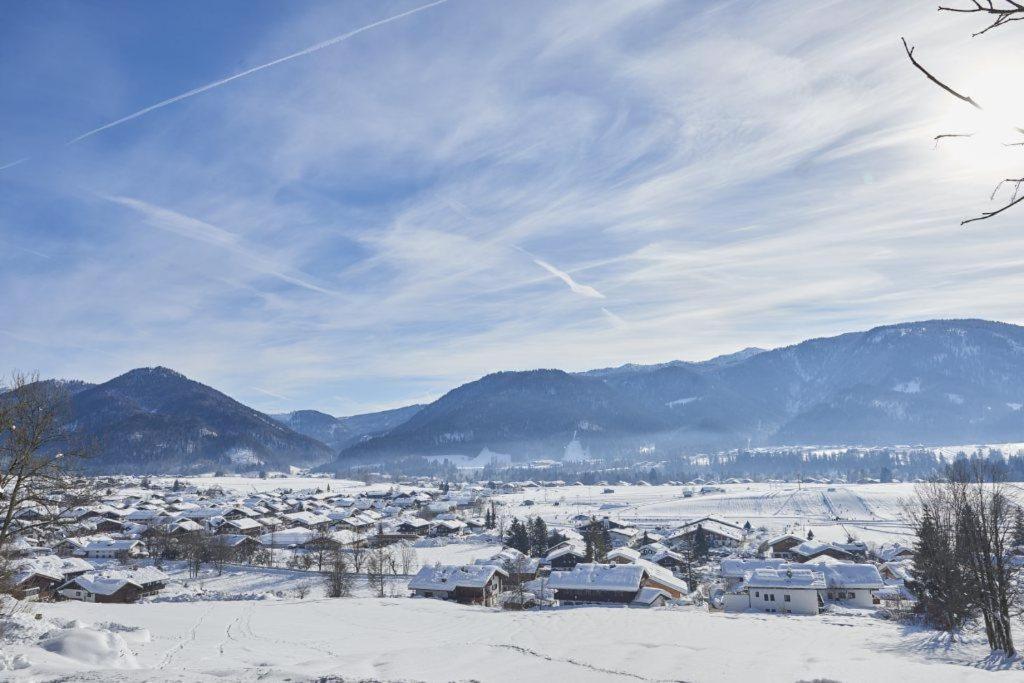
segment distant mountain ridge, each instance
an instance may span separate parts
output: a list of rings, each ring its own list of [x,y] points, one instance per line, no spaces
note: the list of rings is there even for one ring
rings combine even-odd
[[[388,433],[344,449],[335,465],[342,468],[348,460],[414,454],[474,454],[485,447],[526,457],[557,457],[575,431],[593,455],[616,456],[718,449],[751,445],[941,443],[1004,442],[1024,439],[1024,328],[1010,324],[975,320],[934,320],[894,325],[808,341],[775,350],[750,349],[700,363],[674,362],[650,366],[629,365],[569,375],[560,371],[497,373],[454,389]]]
[[[70,395],[70,410],[74,434],[83,442],[95,445],[96,454],[86,463],[90,470],[105,472],[153,473],[274,468],[286,468],[290,465],[317,465],[331,458],[333,451],[322,443],[301,434],[207,386],[191,380],[170,369],[157,367],[136,369],[101,384],[79,387]]]
[[[337,417],[315,410],[303,410],[270,416],[299,433],[316,439],[329,446],[336,452],[370,438],[381,435],[403,423],[417,413],[423,406],[418,404],[394,409],[343,417]]]
[[[704,361],[621,366],[573,374],[554,369],[495,373],[457,387],[431,403],[345,418],[308,409],[271,417],[167,368],[141,368],[97,385],[65,380],[76,435],[98,444],[91,468],[104,472],[166,473],[216,470],[286,469],[290,464],[341,470],[355,463],[412,455],[477,455],[485,448],[517,458],[558,458],[574,437],[592,457],[620,456],[647,459],[745,446],[994,443],[1024,440],[1024,327],[980,320],[934,320],[886,326],[809,341],[773,350],[749,349]]]

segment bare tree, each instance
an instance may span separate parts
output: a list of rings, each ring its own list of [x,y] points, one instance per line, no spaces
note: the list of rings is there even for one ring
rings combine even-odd
[[[346,554],[339,549],[335,549],[330,553],[327,563],[327,570],[323,573],[326,586],[327,596],[334,598],[345,597],[351,594],[352,584],[352,579]]]
[[[9,390],[0,394],[0,492],[0,555],[6,554],[17,535],[29,533],[52,533],[74,521],[68,513],[75,508],[93,503],[98,499],[98,492],[91,482],[76,472],[87,455],[87,449],[75,444],[74,435],[69,425],[68,406],[69,395],[65,387],[59,383],[38,381],[38,377],[14,373]]]
[[[960,14],[983,15],[989,23],[981,30],[971,35],[975,37],[1009,23],[1024,20],[1024,3],[1019,0],[970,0],[971,5],[953,6],[939,6],[940,11]],[[907,43],[906,38],[901,38],[905,52],[912,65],[931,82],[949,95],[979,111],[985,111],[984,107],[974,98],[951,86],[928,70],[915,56],[915,48]],[[1008,196],[1003,205],[994,210],[981,212],[978,216],[962,220],[961,225],[991,218],[1024,201],[1024,195],[1020,191],[1024,181],[1024,177],[1000,179],[990,197],[993,202],[1004,185],[1010,188]],[[971,138],[975,135],[974,131],[941,133],[933,137],[937,145],[942,140],[956,138]],[[1024,140],[1016,138],[1004,143],[1005,146],[1024,147]],[[1014,125],[1009,132],[1024,136],[1024,127]]]
[[[407,575],[412,573],[412,570],[417,566],[417,554],[415,549],[409,543],[402,543],[399,548],[400,562],[402,573]]]
[[[393,551],[391,546],[380,545],[371,549],[366,560],[366,570],[368,582],[371,587],[375,589],[379,597],[385,597],[388,580],[388,572],[392,561]]]
[[[321,528],[316,530],[314,535],[307,544],[311,561],[316,563],[317,571],[323,571],[324,564],[331,552],[338,544],[331,534],[327,529]]]

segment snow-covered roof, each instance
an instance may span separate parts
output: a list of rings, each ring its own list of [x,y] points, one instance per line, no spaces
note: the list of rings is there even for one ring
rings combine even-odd
[[[790,569],[780,570],[763,568],[753,570],[746,575],[744,583],[749,588],[781,588],[804,589],[826,589],[826,584],[822,572],[805,569]]]
[[[631,603],[638,605],[651,606],[658,598],[671,599],[671,596],[662,590],[654,587],[642,587]]]
[[[806,540],[799,545],[791,549],[791,552],[807,557],[813,557],[828,551],[840,553],[844,555],[849,555],[849,552],[830,543],[821,542],[814,540]]]
[[[451,565],[438,565],[422,567],[416,575],[410,581],[408,586],[410,590],[432,590],[451,591],[458,587],[469,588],[481,588],[487,584],[496,573],[507,576],[504,570],[493,564]]]
[[[766,568],[771,569],[777,569],[787,562],[782,558],[760,559],[736,558],[726,558],[721,560],[719,574],[722,578],[729,578],[742,579],[746,573],[758,569]]]
[[[297,545],[305,543],[318,533],[305,527],[293,527],[275,532],[263,534],[258,537],[261,544],[268,545],[284,546]]]
[[[572,570],[560,571],[552,571],[548,580],[548,585],[553,589],[597,590],[618,591],[634,591],[638,590],[647,570],[637,564],[615,564],[579,563]]]
[[[550,561],[568,554],[574,554],[580,557],[585,557],[585,550],[571,543],[568,543],[553,550],[547,554],[546,559]]]
[[[799,566],[807,568],[813,567],[814,571],[820,571],[824,576],[828,588],[841,588],[854,589],[859,588],[870,589],[881,588],[884,584],[876,566],[871,564],[835,563],[807,563]]]
[[[640,559],[641,555],[637,550],[627,547],[623,547],[612,550],[606,554],[606,559],[623,559],[629,562],[633,562]]]
[[[115,593],[127,584],[132,584],[140,588],[147,584],[167,581],[167,575],[154,567],[143,567],[135,570],[108,570],[100,572],[90,572],[74,579],[72,581],[88,592],[99,595],[110,595]]]

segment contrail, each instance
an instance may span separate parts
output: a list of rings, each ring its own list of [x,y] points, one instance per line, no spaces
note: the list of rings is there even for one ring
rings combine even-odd
[[[148,113],[193,96],[221,86],[233,81],[293,59],[327,48],[364,32],[447,2],[449,0],[436,0],[428,4],[394,15],[321,42],[302,50],[196,88],[162,101],[82,134],[66,143],[72,145],[103,131],[140,117]]]

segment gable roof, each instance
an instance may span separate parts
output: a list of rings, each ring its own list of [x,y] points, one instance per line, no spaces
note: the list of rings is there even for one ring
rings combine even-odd
[[[496,573],[507,576],[506,572],[496,565],[490,564],[455,565],[438,565],[422,567],[419,571],[410,581],[408,585],[410,590],[430,590],[451,591],[458,587],[467,588],[483,588]]]
[[[548,586],[553,589],[597,590],[614,591],[635,591],[639,590],[641,582],[647,573],[643,566],[635,564],[615,564],[579,563],[572,570],[560,571],[552,571],[548,580]]]

